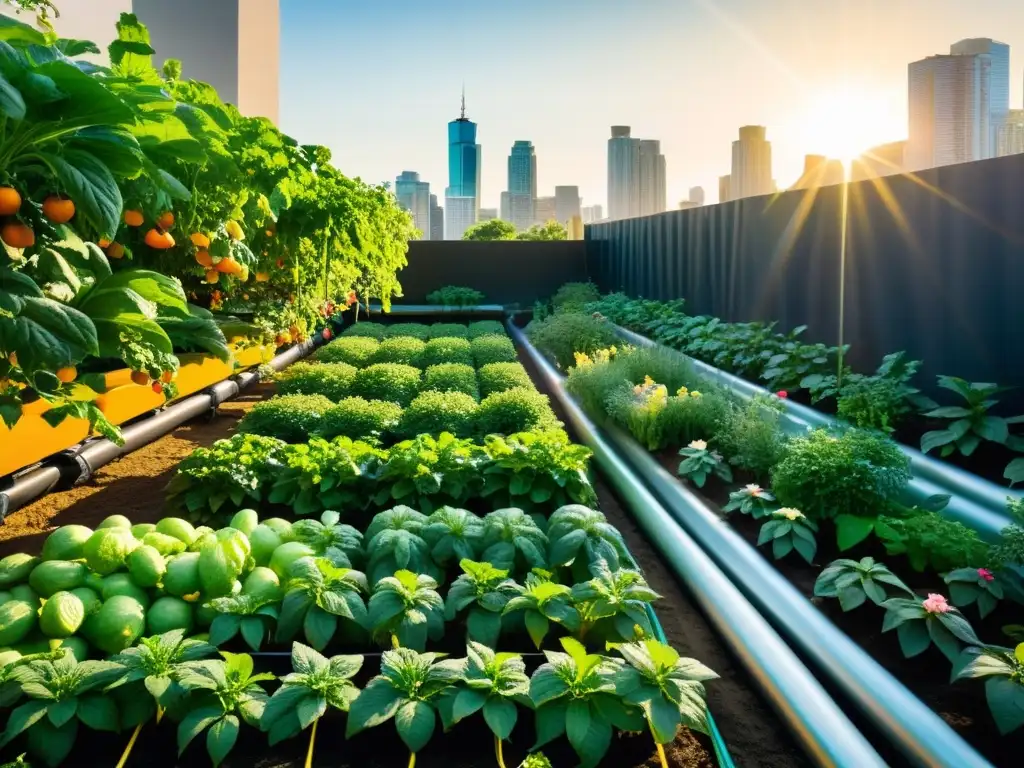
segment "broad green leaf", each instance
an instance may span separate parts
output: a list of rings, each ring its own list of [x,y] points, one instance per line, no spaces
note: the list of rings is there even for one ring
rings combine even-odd
[[[680,714],[678,705],[660,696],[655,696],[650,699],[645,706],[648,713],[650,725],[656,741],[662,744],[668,744],[674,740],[680,721]]]
[[[398,708],[394,715],[396,727],[399,735],[411,753],[417,753],[429,742],[436,725],[436,717],[435,710],[427,703],[420,701],[406,700]]]
[[[78,362],[88,355],[99,355],[99,349],[96,328],[88,316],[77,310],[49,299],[29,296],[8,297],[16,306],[13,319],[0,316],[0,347],[18,352],[20,366],[26,370],[48,369],[52,370]],[[0,291],[7,289],[0,279]]]
[[[538,612],[533,610],[526,610],[524,618],[526,627],[529,634],[538,650],[541,646],[544,638],[548,633],[550,625],[549,620]]]
[[[307,611],[303,624],[305,637],[312,647],[318,651],[324,649],[338,628],[338,617],[329,613],[314,605]]]
[[[840,514],[835,519],[837,534],[837,543],[841,551],[847,550],[862,542],[873,532],[875,523],[877,518]]]
[[[82,302],[75,305],[91,315],[95,304],[110,303],[113,294],[123,294],[129,291],[156,306],[160,315],[172,315],[184,318],[191,317],[182,285],[178,279],[155,271],[139,269],[131,269],[115,273],[96,284]]]
[[[985,684],[986,696],[990,710],[1001,734],[1008,734],[1024,725],[1024,686],[1005,677],[990,677]]]
[[[61,156],[50,156],[49,160],[68,195],[75,201],[77,214],[90,223],[104,237],[113,238],[118,228],[123,204],[121,193],[116,181],[108,167],[91,154],[82,150],[67,149]]]
[[[12,120],[19,121],[24,119],[26,114],[26,105],[23,97],[20,91],[13,85],[0,73],[0,113]]]
[[[453,722],[457,722],[475,713],[481,709],[487,700],[488,696],[487,692],[472,688],[466,688],[459,691],[454,700],[452,714]]]
[[[537,738],[530,751],[535,751],[551,741],[565,734],[567,704],[563,702],[555,702],[539,706],[535,711],[535,721]]]
[[[223,716],[223,710],[218,706],[204,706],[191,711],[183,718],[178,727],[177,734],[178,754],[181,755],[196,736]]]
[[[240,627],[241,617],[234,614],[218,614],[214,619],[210,626],[209,635],[209,641],[212,645],[219,646],[229,641],[237,635]]]
[[[206,745],[208,753],[213,763],[214,768],[218,767],[231,751],[237,741],[240,725],[238,718],[234,715],[229,714],[212,724],[207,733]]]
[[[158,322],[176,347],[187,351],[209,352],[224,361],[230,360],[231,352],[223,331],[216,321],[195,312],[196,308],[189,304],[189,317],[160,316]]]
[[[0,738],[0,747],[4,746],[25,730],[31,727],[44,718],[47,712],[48,702],[44,700],[31,700],[13,710],[8,720],[5,730]]]
[[[49,706],[47,714],[49,719],[53,726],[59,728],[73,718],[74,718],[77,711],[78,703],[78,699],[74,697],[53,703]]]
[[[255,616],[242,617],[239,625],[241,634],[247,645],[254,651],[259,651],[266,633],[265,624],[263,618]]]
[[[467,630],[468,638],[492,648],[496,646],[499,639],[502,623],[501,614],[474,606],[467,615]]]
[[[10,16],[0,14],[0,41],[11,43],[20,43],[24,45],[36,45],[43,46],[47,45],[47,40],[43,33],[33,27]]]
[[[105,695],[91,694],[86,696],[80,697],[77,710],[77,717],[88,727],[93,730],[117,732],[120,728],[118,709],[113,699]]]
[[[924,652],[932,642],[925,620],[911,620],[898,625],[897,632],[902,652],[906,658],[911,658]]]
[[[307,696],[299,701],[296,707],[296,712],[300,725],[303,729],[311,726],[313,722],[323,716],[327,708],[327,701],[324,696],[315,694]]]
[[[502,740],[508,739],[517,721],[517,709],[515,703],[509,699],[492,696],[487,701],[483,709],[484,718],[487,724],[496,737]]]
[[[68,757],[74,745],[78,732],[78,720],[73,718],[60,727],[55,727],[46,719],[41,720],[27,732],[27,741],[30,753],[40,756],[45,765],[58,766]]]
[[[137,140],[128,130],[107,126],[94,126],[79,130],[68,143],[69,147],[86,151],[107,166],[115,176],[128,179],[137,177],[143,168],[142,152]]]
[[[375,727],[393,717],[402,700],[402,696],[385,678],[374,678],[361,692],[351,705],[347,722],[346,737],[350,737],[367,728]]]
[[[933,449],[954,442],[957,438],[955,434],[948,430],[929,431],[923,435],[921,441],[921,451],[926,454]]]

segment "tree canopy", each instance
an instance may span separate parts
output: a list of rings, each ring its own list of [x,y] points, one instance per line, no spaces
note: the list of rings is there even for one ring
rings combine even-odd
[[[468,241],[516,240],[517,230],[512,223],[498,219],[494,219],[475,224],[466,230],[462,239]]]
[[[550,220],[542,225],[535,225],[525,232],[519,233],[517,239],[527,241],[544,241],[565,240],[569,239],[566,227],[558,221]]]

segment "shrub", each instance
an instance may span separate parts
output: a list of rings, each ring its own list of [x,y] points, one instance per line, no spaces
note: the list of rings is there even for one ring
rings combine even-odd
[[[522,387],[517,387],[501,392],[497,392],[484,398],[477,411],[477,429],[480,435],[499,434],[506,435],[538,429],[548,429],[562,426],[554,414],[547,398],[535,390]]]
[[[426,345],[423,340],[408,336],[400,336],[386,339],[380,345],[373,359],[373,363],[394,363],[413,366],[418,366]]]
[[[534,385],[524,367],[519,363],[491,363],[480,368],[477,373],[478,380],[481,396],[486,397],[493,394],[515,388],[524,388],[533,389]]]
[[[325,346],[316,353],[316,360],[325,363],[345,363],[360,368],[370,364],[380,345],[377,339],[366,336],[351,336],[338,338]]]
[[[464,338],[451,337],[433,338],[427,343],[420,360],[421,367],[427,367],[447,363],[472,364],[472,354],[470,342]]]
[[[426,341],[429,337],[429,326],[421,323],[398,323],[393,325],[385,326],[384,338],[393,338],[403,336],[407,336],[420,339]]]
[[[804,436],[792,439],[785,456],[772,472],[772,489],[780,505],[797,508],[812,519],[825,519],[847,514],[863,517],[873,517],[885,511],[888,502],[896,497],[910,480],[909,460],[895,442],[879,434],[852,428],[838,435],[823,429],[817,429]]]
[[[496,335],[503,336],[507,334],[504,325],[499,321],[489,320],[473,322],[469,324],[467,330],[468,338],[472,340],[482,336]]]
[[[575,283],[567,283],[560,287],[551,300],[556,313],[565,313],[582,312],[588,303],[600,300],[600,292],[594,284],[589,282],[579,282]]]
[[[404,412],[399,429],[400,433],[409,439],[421,434],[439,435],[443,432],[448,432],[458,437],[468,437],[472,435],[475,426],[474,419],[478,406],[474,398],[469,395],[459,392],[424,391],[416,397]]]
[[[368,400],[361,397],[349,397],[339,402],[324,413],[317,431],[317,435],[326,439],[342,436],[369,442],[383,442],[394,432],[402,417],[403,408],[395,403],[379,400]]]
[[[458,286],[445,286],[428,294],[426,298],[428,304],[448,306],[471,306],[480,305],[484,299],[484,293],[468,287]]]
[[[680,390],[675,394],[665,391],[660,394],[642,386],[640,392],[624,383],[608,395],[605,406],[609,416],[627,427],[634,436],[651,450],[684,446],[695,440],[708,440],[718,433],[729,410],[729,401],[721,394],[713,390]]]
[[[725,415],[721,426],[714,438],[714,443],[733,465],[752,472],[757,478],[763,480],[769,477],[772,469],[783,459],[788,444],[788,440],[780,425],[782,405],[778,398],[760,397],[741,404],[733,404]]]
[[[291,443],[304,442],[318,428],[322,415],[334,406],[332,400],[320,394],[292,394],[281,396],[276,396],[266,401],[255,404],[241,420],[236,428],[239,433],[252,434],[277,438]]]
[[[281,394],[321,394],[335,402],[347,396],[357,369],[345,363],[294,363],[275,377],[277,391]]]
[[[429,335],[430,339],[444,338],[448,337],[461,338],[466,338],[468,335],[468,329],[466,325],[455,323],[436,323],[428,327]]]
[[[386,337],[386,326],[379,323],[367,322],[357,322],[347,328],[342,332],[342,336],[351,337],[365,337],[380,340]]]
[[[478,368],[488,364],[504,362],[517,362],[517,356],[514,344],[506,335],[489,335],[475,338],[471,343],[473,359],[475,364]]]
[[[420,387],[421,372],[415,367],[399,364],[381,363],[372,365],[357,372],[352,385],[352,394],[366,398],[389,401],[404,406],[408,405],[419,391]]]
[[[544,320],[531,322],[526,331],[531,342],[556,363],[561,370],[566,370],[574,365],[576,352],[591,354],[597,350],[611,346],[617,341],[616,335],[605,321],[587,315],[567,313],[550,316]]]
[[[943,573],[960,568],[971,567],[977,568],[988,564],[989,546],[980,539],[976,531],[930,510],[908,517],[881,517],[875,532],[883,541],[889,555],[906,555],[912,567],[918,571],[930,570],[937,573]]]
[[[447,363],[431,366],[426,369],[422,388],[424,391],[431,390],[442,392],[461,392],[478,400],[477,375],[472,366],[458,363]]]

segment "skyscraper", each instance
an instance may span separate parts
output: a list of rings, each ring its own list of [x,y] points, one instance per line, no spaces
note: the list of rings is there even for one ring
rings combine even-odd
[[[514,141],[508,160],[508,210],[509,220],[521,231],[529,228],[534,221],[534,203],[537,187],[537,170],[535,150],[531,141]]]
[[[415,226],[420,232],[420,239],[431,239],[431,198],[435,197],[430,194],[429,183],[421,181],[418,172],[405,171],[396,178],[395,185],[395,194],[400,206],[412,214]]]
[[[438,205],[438,199],[436,194],[430,194],[430,240],[435,241],[444,240],[444,208]]]
[[[460,117],[448,123],[449,163],[449,183],[445,195],[445,238],[451,240],[459,240],[467,229],[477,223],[479,217],[481,177],[481,147],[476,141],[477,125],[466,117],[465,96],[463,91]]]
[[[615,220],[634,217],[640,215],[640,141],[630,137],[630,126],[611,126],[611,137],[608,141],[608,215],[610,220]]]
[[[705,205],[705,193],[703,187],[697,186],[690,188],[689,193],[688,200],[700,206]]]
[[[599,204],[588,206],[586,206],[581,209],[581,216],[583,224],[590,224],[598,222],[603,219],[603,207]]]
[[[997,147],[997,156],[1004,156],[1024,153],[1024,110],[1010,110],[1004,123],[1000,130]]]
[[[988,54],[968,55],[937,55],[909,64],[909,130],[907,158],[908,170],[915,171],[934,167],[983,159],[991,156],[991,101],[990,97],[992,57]]]
[[[730,176],[729,191],[730,199],[735,200],[753,196],[771,194],[773,189],[771,145],[766,139],[766,127],[752,125],[739,128],[739,139],[732,143],[732,171]]]
[[[999,130],[1006,120],[1009,112],[1010,80],[1010,46],[987,38],[962,39],[951,46],[950,53],[954,55],[973,55],[984,54],[989,56],[991,60],[989,71],[989,115],[990,136],[988,157],[995,157],[997,153]]]
[[[552,196],[548,197],[543,197],[535,199],[534,204],[535,218],[533,223],[539,225],[543,225],[552,220],[556,220],[556,198]]]
[[[579,193],[579,188],[576,186],[555,186],[555,192],[556,210],[555,217],[560,223],[565,224],[570,221],[576,216],[581,216],[581,201]]]
[[[804,172],[790,189],[807,189],[844,183],[845,172],[841,161],[828,159],[825,155],[805,155]]]
[[[639,155],[640,215],[644,216],[664,212],[666,208],[666,170],[665,159],[660,150],[660,141],[654,140],[639,140]]]
[[[719,178],[719,203],[729,202],[732,198],[731,185],[731,175],[725,175],[720,177]]]

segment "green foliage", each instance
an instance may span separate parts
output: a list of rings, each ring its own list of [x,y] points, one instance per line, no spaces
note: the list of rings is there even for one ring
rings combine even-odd
[[[484,320],[470,323],[467,328],[467,337],[471,340],[484,336],[498,335],[499,336],[506,335],[505,327],[502,322],[495,320]]]
[[[435,323],[430,325],[428,329],[429,339],[448,338],[468,338],[468,327],[460,323]]]
[[[881,430],[889,432],[919,407],[935,407],[934,403],[920,395],[920,391],[909,384],[921,365],[920,361],[906,360],[904,351],[886,355],[882,364],[873,375],[869,376],[853,373],[844,374],[842,385],[838,392],[837,411],[839,417],[858,427]],[[833,393],[832,388],[822,392],[812,387],[812,395],[815,400]]]
[[[484,293],[468,287],[458,286],[445,286],[427,294],[426,300],[428,304],[460,307],[481,305],[484,300]]]
[[[409,405],[420,389],[421,373],[419,369],[408,365],[381,363],[372,365],[357,372],[352,383],[352,394],[368,399],[383,400],[396,403],[404,407]]]
[[[381,343],[372,361],[374,363],[390,363],[421,367],[420,361],[426,346],[423,340],[409,336],[390,336]]]
[[[563,284],[553,296],[551,301],[556,313],[573,312],[577,313],[584,312],[587,304],[600,300],[600,293],[596,285],[590,282],[578,282]]]
[[[713,475],[726,484],[732,482],[732,472],[719,453],[708,449],[706,441],[700,440],[695,440],[679,451],[679,455],[684,457],[677,470],[680,476],[692,482],[699,488],[703,488],[708,477]]]
[[[654,631],[649,618],[647,606],[661,597],[647,583],[639,571],[625,568],[612,570],[604,560],[598,560],[591,566],[592,578],[573,586],[571,595],[573,603],[582,618],[578,638],[582,641],[586,637],[597,638],[603,641],[628,642],[640,637],[651,637]]]
[[[513,363],[517,361],[515,346],[505,334],[500,335],[488,335],[475,337],[471,344],[473,361],[477,368],[493,363]]]
[[[490,563],[496,567],[514,574],[526,573],[535,568],[546,568],[548,564],[547,552],[548,538],[533,518],[519,508],[506,508],[494,511],[485,516],[483,520],[482,560]]]
[[[478,434],[484,435],[499,434],[508,435],[519,432],[557,428],[561,425],[551,408],[547,397],[531,389],[515,388],[486,396],[481,402],[476,414],[476,425]]]
[[[1010,439],[1009,425],[1024,423],[1024,415],[1007,419],[989,413],[998,402],[993,396],[1008,388],[988,383],[972,383],[953,376],[938,376],[938,386],[956,393],[964,402],[964,406],[946,406],[933,409],[923,415],[928,418],[950,420],[946,428],[925,433],[921,441],[921,450],[926,453],[936,448],[941,448],[940,455],[945,458],[957,452],[965,456],[971,456],[982,440],[1006,445]]]
[[[572,443],[564,431],[555,429],[533,432],[525,432],[504,437],[489,435],[485,442],[487,452],[491,460],[490,465],[481,470],[485,480],[481,494],[499,508],[516,506],[525,509],[559,507],[574,503],[596,506],[597,498],[588,473],[588,467],[592,452],[585,446]]]
[[[415,398],[402,415],[399,433],[411,438],[421,434],[436,435],[446,432],[462,438],[469,437],[474,434],[476,423],[475,418],[478,407],[477,402],[469,395],[457,392],[424,391]]]
[[[347,396],[357,373],[354,367],[345,363],[300,363],[291,365],[275,377],[277,391],[283,395],[296,394],[323,395],[334,403]]]
[[[363,562],[363,534],[351,525],[340,523],[340,513],[330,510],[322,514],[320,520],[308,519],[297,520],[291,525],[290,540],[303,543],[309,546],[317,556],[327,557],[333,564],[348,567]]]
[[[327,409],[321,418],[317,434],[327,440],[340,436],[346,436],[354,440],[362,440],[373,443],[383,443],[389,440],[390,436],[398,431],[398,426],[403,416],[403,409],[395,403],[379,400],[367,400],[361,397],[348,397]]]
[[[345,508],[365,503],[364,468],[379,459],[380,453],[370,445],[343,437],[329,441],[315,437],[305,444],[294,445],[282,454],[280,463],[272,469],[272,486],[267,497],[270,503],[290,504],[298,515],[316,515],[326,509]]]
[[[775,496],[755,484],[749,484],[740,489],[730,493],[728,502],[721,510],[726,513],[739,510],[742,514],[750,515],[756,520],[770,515],[774,509]]]
[[[383,506],[391,502],[414,505],[419,509],[430,511],[440,506],[463,506],[467,500],[480,493],[481,474],[490,462],[487,450],[468,439],[460,439],[450,434],[443,433],[437,437],[420,435],[413,439],[398,443],[389,450],[378,474],[378,488],[372,498],[375,504]]]
[[[467,339],[458,337],[441,337],[432,339],[427,343],[420,360],[420,367],[425,368],[431,366],[448,363],[472,364],[473,356],[470,343]]]
[[[385,339],[387,328],[384,324],[367,321],[355,323],[347,327],[342,333],[342,337],[356,337],[371,338],[379,341]]]
[[[534,389],[533,382],[523,366],[517,362],[499,363],[485,364],[477,372],[480,390],[480,394],[484,397],[500,392],[515,388]]]
[[[460,392],[478,400],[479,394],[477,386],[477,375],[472,366],[454,363],[429,366],[425,371],[422,388],[424,392],[428,391],[449,392]]]
[[[532,226],[527,230],[518,234],[516,239],[522,241],[559,241],[568,239],[568,233],[566,228],[563,223],[551,220],[543,224],[536,224]]]
[[[979,538],[976,531],[934,512],[922,512],[902,518],[882,516],[874,531],[882,541],[889,555],[906,555],[912,567],[918,571],[930,570],[937,573],[968,567],[976,568],[988,562],[989,546]]]
[[[837,598],[844,612],[855,609],[869,599],[875,604],[881,606],[894,595],[914,597],[912,590],[883,564],[875,562],[874,558],[866,557],[858,561],[850,559],[839,559],[828,565],[817,577],[814,587],[814,597]]]
[[[468,640],[480,643],[492,648],[497,647],[503,627],[502,616],[505,607],[511,598],[518,594],[519,588],[515,581],[508,577],[508,570],[496,568],[489,563],[462,559],[459,564],[462,573],[452,584],[445,598],[445,619],[449,622],[455,621],[459,614],[464,613]]]
[[[771,513],[771,518],[765,521],[760,530],[757,545],[761,546],[771,542],[774,560],[781,559],[794,550],[809,564],[813,564],[813,559],[817,549],[816,534],[818,530],[817,524],[802,514],[799,510],[783,508]]]
[[[782,407],[777,398],[755,397],[745,403],[733,404],[725,414],[721,426],[715,433],[715,443],[732,465],[751,472],[759,479],[768,479],[773,468],[783,460],[786,454],[789,442],[781,427]]]
[[[621,564],[629,563],[629,554],[620,533],[606,519],[603,513],[580,504],[571,504],[558,508],[549,518],[547,532],[549,543],[549,563],[554,567],[571,565],[576,580],[587,580],[599,562],[603,561],[613,570],[617,570]]]
[[[817,429],[804,436],[791,440],[785,456],[772,472],[772,489],[781,505],[798,509],[815,521],[843,515],[874,517],[883,511],[889,501],[895,499],[910,480],[909,462],[896,443],[879,434],[853,429],[835,435],[826,430]]]
[[[276,638],[278,642],[291,640],[301,628],[308,643],[317,650],[321,650],[330,642],[343,620],[342,633],[348,636],[359,636],[359,630],[367,627],[367,611],[363,596],[369,591],[365,575],[361,572],[333,565],[326,557],[304,557],[292,563],[277,623]]]
[[[437,591],[437,582],[429,576],[416,574],[408,570],[398,570],[391,576],[383,577],[376,582],[368,607],[368,624],[375,639],[385,647],[403,647],[422,652],[425,648],[428,638],[437,642],[444,634],[444,603]]]
[[[1010,566],[1019,567],[1024,566],[1024,499],[1009,497],[1007,501],[1008,511],[1014,522],[1004,528],[1001,533],[1000,542],[992,546],[989,556],[989,561],[994,568],[1004,568]]]
[[[475,558],[482,549],[483,531],[483,520],[467,510],[449,507],[442,507],[430,515],[426,524],[422,530],[422,537],[430,548],[431,558],[438,566],[445,568],[455,562],[469,561]]]
[[[1024,723],[1024,651],[1024,642],[1013,649],[994,646],[968,648],[965,652],[968,661],[955,672],[954,681],[969,679],[985,678],[985,689],[988,706],[1000,733],[1006,735],[1020,728]]]
[[[344,363],[360,369],[372,363],[380,345],[377,339],[367,336],[344,336],[331,342],[316,352],[316,359],[321,363]]]
[[[961,609],[973,604],[977,606],[980,618],[984,619],[988,615],[997,607],[998,602],[1006,596],[1002,574],[995,574],[985,568],[964,567],[952,571],[944,576],[944,580],[949,586],[951,601]]]
[[[920,655],[934,643],[953,665],[957,664],[962,650],[961,643],[971,646],[982,645],[970,625],[958,610],[949,605],[943,596],[931,594],[928,599],[896,597],[886,600],[882,607],[886,610],[881,631],[886,632],[896,628],[901,649],[906,659]]]
[[[246,414],[238,424],[237,431],[246,434],[254,434],[277,438],[289,443],[307,441],[312,433],[316,433],[321,424],[321,418],[333,405],[329,398],[321,394],[290,394],[276,396],[267,401],[256,403]]]
[[[427,516],[408,507],[399,506],[376,515],[366,532],[368,541],[367,547],[368,561],[367,571],[371,582],[376,585],[383,578],[392,576],[403,569],[441,577],[441,573],[432,563],[429,546],[420,534],[427,521]]]
[[[572,633],[579,632],[581,624],[579,612],[572,604],[572,589],[565,585],[556,583],[550,579],[549,573],[536,569],[527,575],[525,585],[514,585],[519,593],[507,602],[503,610],[503,615],[514,615],[521,612],[527,630],[536,648],[540,649],[553,623]]]
[[[419,339],[425,342],[430,338],[430,326],[422,323],[397,323],[384,327],[385,338],[406,337],[411,337]]]
[[[499,219],[493,219],[488,221],[477,223],[467,229],[463,234],[463,241],[517,240],[517,230],[513,224]]]
[[[539,321],[535,320],[526,329],[527,336],[536,347],[554,361],[558,368],[565,371],[574,365],[576,352],[592,354],[598,350],[606,348],[616,343],[617,337],[606,321],[588,315],[567,311]]]
[[[240,594],[216,598],[208,603],[209,607],[217,613],[209,628],[209,642],[216,646],[220,646],[232,640],[239,634],[253,651],[260,651],[263,641],[272,635],[280,614],[280,596]]]

